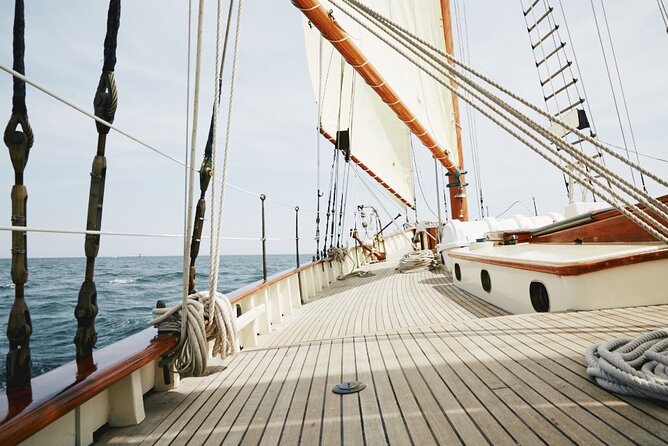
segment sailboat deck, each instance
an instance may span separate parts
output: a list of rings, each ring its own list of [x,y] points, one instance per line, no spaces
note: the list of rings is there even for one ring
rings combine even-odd
[[[554,314],[509,315],[451,286],[449,277],[438,271],[401,274],[388,265],[375,265],[376,276],[352,278],[336,283],[262,341],[260,348],[245,350],[224,362],[227,368],[204,377],[185,379],[175,391],[152,394],[146,397],[147,419],[136,427],[106,430],[98,440],[106,444],[368,444],[644,444],[665,444],[668,437],[668,412],[665,404],[611,394],[591,383],[586,377],[583,353],[588,345],[624,335],[635,335],[667,325],[668,306],[647,307]],[[366,389],[356,394],[340,396],[330,392],[335,384],[354,380],[366,383]]]

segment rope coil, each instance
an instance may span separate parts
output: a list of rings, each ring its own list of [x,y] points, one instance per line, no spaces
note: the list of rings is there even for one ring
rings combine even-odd
[[[439,264],[432,251],[430,250],[423,250],[419,251],[406,253],[399,262],[398,270],[403,273],[427,269],[430,270],[436,268]]]
[[[585,356],[588,365],[587,374],[600,386],[605,389],[616,393],[668,401],[668,329],[662,329],[647,333],[637,338],[619,338],[603,343],[590,346],[586,351]]]
[[[222,359],[238,351],[236,336],[235,318],[233,316],[233,307],[226,296],[217,292],[212,299],[210,291],[203,291],[188,296],[185,313],[186,317],[186,336],[181,336],[183,317],[183,302],[178,303],[168,308],[155,308],[152,313],[154,318],[150,321],[150,325],[157,326],[159,333],[173,333],[179,335],[179,342],[177,346],[167,357],[167,363],[172,363],[173,370],[183,376],[201,376],[206,373],[208,362],[209,348],[208,341],[214,340],[211,356],[218,356]]]

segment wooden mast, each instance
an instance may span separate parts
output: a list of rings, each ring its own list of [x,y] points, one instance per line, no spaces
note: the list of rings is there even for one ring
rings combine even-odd
[[[330,15],[318,0],[291,0],[294,4],[335,48],[342,56],[380,97],[410,129],[441,164],[446,168],[448,172],[458,177],[460,173],[459,169],[450,157],[447,151],[442,147],[438,143],[411,111],[406,106],[393,89],[387,83],[383,77],[360,50],[348,35]]]
[[[449,187],[451,210],[451,218],[458,218],[462,221],[468,221],[468,208],[466,196],[460,196],[460,187]],[[451,9],[449,0],[441,0],[441,6],[446,53],[454,56],[454,43],[452,29]],[[459,162],[459,170],[464,171],[464,162],[461,129],[459,111],[458,98],[456,94],[452,92],[453,111],[454,115],[456,132],[457,150]],[[465,183],[464,174],[459,177],[460,183]],[[453,88],[457,87],[456,81],[451,80],[451,84]]]

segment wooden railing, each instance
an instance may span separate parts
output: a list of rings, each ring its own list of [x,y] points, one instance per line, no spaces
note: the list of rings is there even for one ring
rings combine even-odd
[[[154,361],[176,345],[176,337],[168,335],[158,335],[156,328],[150,328],[96,351],[88,361],[71,362],[33,379],[29,385],[15,392],[0,395],[0,445],[14,445],[31,437],[32,444],[56,444],[50,438],[52,431],[47,427],[54,421],[67,417],[71,428],[63,431],[72,433],[72,439],[79,438],[84,445],[92,441],[93,431],[100,427],[88,428],[89,424],[76,422],[83,416],[96,419],[103,419],[113,425],[127,425],[143,420],[143,405],[134,408],[128,406],[138,406],[135,395],[138,390],[140,396],[154,386],[156,370]],[[104,404],[89,404],[93,399],[99,399]],[[86,414],[82,414],[80,406],[87,405]]]
[[[171,335],[158,335],[156,328],[150,328],[96,351],[88,362],[74,361],[33,379],[30,386],[8,395],[0,395],[0,445],[25,444],[90,444],[93,440],[93,433],[103,425],[122,426],[138,424],[144,419],[143,395],[150,390],[167,390],[177,386],[178,378],[157,364],[159,359],[176,345],[178,339]],[[227,295],[233,305],[241,310],[236,320],[238,342],[241,348],[256,347],[258,335],[270,333],[272,325],[281,323],[284,317],[290,315],[342,275],[346,274],[365,263],[365,254],[360,247],[350,249],[344,262],[321,260],[271,276],[265,281],[259,281],[234,291]],[[386,249],[390,252],[409,248],[413,230],[393,234],[385,238]]]

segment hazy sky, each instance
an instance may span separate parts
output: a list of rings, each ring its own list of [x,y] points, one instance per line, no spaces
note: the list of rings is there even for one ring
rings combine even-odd
[[[230,183],[273,199],[267,203],[268,236],[284,240],[268,242],[270,253],[292,253],[294,248],[294,205],[301,206],[301,252],[313,252],[316,175],[316,109],[308,77],[301,24],[301,15],[288,0],[245,0],[238,85],[233,116]],[[184,159],[186,136],[187,2],[171,0],[123,2],[116,75],[120,99],[115,124],[174,157]],[[96,148],[95,124],[88,118],[28,86],[28,108],[36,139],[26,171],[29,227],[79,230],[85,227],[90,167]],[[26,68],[28,77],[90,111],[101,67],[107,2],[76,0],[45,0],[26,3]],[[630,2],[618,0],[605,2],[639,152],[665,159],[668,127],[664,123],[667,111],[668,38],[655,1]],[[183,231],[183,168],[112,131],[107,142],[108,167],[102,228],[107,231],[177,234]],[[566,199],[560,173],[479,116],[477,133],[485,202],[494,217],[517,199],[529,206],[535,196],[539,212],[561,211]],[[519,1],[494,2],[465,1],[473,65],[539,105],[543,104]],[[589,1],[573,0],[563,1],[584,82],[600,139],[619,145],[621,141]],[[223,234],[234,237],[259,237],[259,198],[228,188]],[[100,255],[179,255],[183,246],[180,239],[108,237],[102,238]],[[201,155],[212,100],[215,15],[215,2],[207,0],[199,149]],[[83,235],[29,234],[29,256],[83,256]],[[10,225],[12,173],[7,150],[3,145],[0,168],[0,226]],[[0,2],[0,64],[11,66],[13,1]],[[433,165],[424,149],[416,147],[425,195],[434,197]],[[8,120],[11,108],[11,76],[0,72],[0,118]],[[222,253],[259,253],[259,241],[224,241]],[[359,180],[351,180],[351,204],[374,204]],[[331,146],[321,140],[322,186],[326,193]],[[667,163],[641,158],[645,166],[668,177]],[[10,233],[0,230],[0,257],[9,257]],[[420,219],[435,219],[424,204],[416,184]],[[388,200],[383,204],[394,216],[399,210]],[[463,0],[457,0],[458,11],[463,14]],[[477,217],[475,204],[471,204],[471,217]],[[527,213],[521,205],[510,212]],[[666,193],[653,187],[653,194]]]

